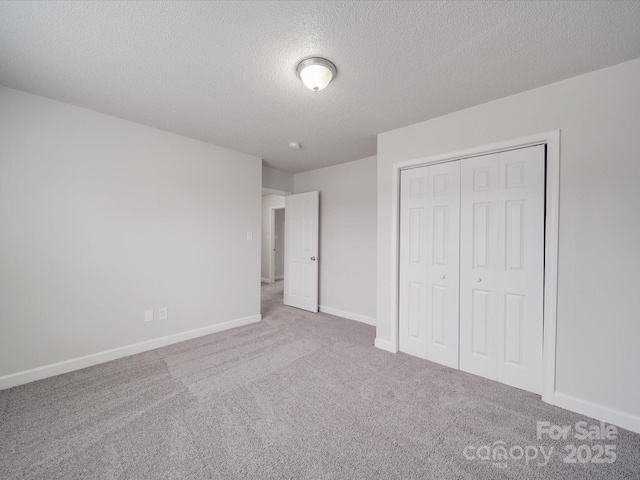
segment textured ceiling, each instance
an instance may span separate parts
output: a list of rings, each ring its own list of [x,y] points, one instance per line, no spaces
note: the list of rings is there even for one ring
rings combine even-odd
[[[375,155],[377,134],[628,60],[640,57],[640,1],[572,2],[481,1],[453,2],[294,1],[136,2],[50,2],[2,1],[0,5],[0,84],[130,120],[262,157],[267,165],[291,172],[300,172]],[[296,63],[309,56],[323,56],[337,64],[338,76],[323,92],[308,91],[295,75]],[[290,141],[300,141],[302,148],[296,151],[287,148]]]

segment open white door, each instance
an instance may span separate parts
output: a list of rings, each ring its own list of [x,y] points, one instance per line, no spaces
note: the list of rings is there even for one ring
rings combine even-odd
[[[318,244],[319,222],[319,191],[285,196],[285,267],[284,290],[284,304],[313,312],[318,312]]]

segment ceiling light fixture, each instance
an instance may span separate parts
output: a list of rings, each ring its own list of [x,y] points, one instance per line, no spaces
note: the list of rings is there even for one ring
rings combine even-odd
[[[289,145],[290,148],[293,149],[300,149],[301,146],[300,145],[298,142],[290,142]]]
[[[333,63],[326,59],[318,57],[313,57],[302,61],[298,65],[296,69],[297,74],[307,88],[316,92],[325,88],[337,74],[337,69]]]

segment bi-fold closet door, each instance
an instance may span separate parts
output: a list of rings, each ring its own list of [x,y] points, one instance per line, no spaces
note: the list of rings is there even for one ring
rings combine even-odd
[[[399,346],[401,351],[537,393],[541,392],[542,385],[545,155],[543,145],[406,170],[401,175],[399,323]]]
[[[403,171],[401,175],[401,214],[400,281],[401,285],[399,302],[400,326],[400,350],[407,353],[458,369],[459,258],[460,170],[460,162],[450,162]]]
[[[542,393],[543,316],[545,148],[541,145],[463,160],[461,171],[461,234],[460,369],[536,393]]]

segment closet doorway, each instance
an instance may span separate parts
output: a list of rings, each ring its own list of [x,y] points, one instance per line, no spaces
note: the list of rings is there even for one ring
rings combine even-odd
[[[495,380],[545,396],[555,375],[555,291],[557,243],[557,228],[548,228],[557,218],[557,152],[553,151],[554,161],[549,162],[547,142],[518,142],[472,154],[433,159],[398,168],[399,182],[397,337],[400,351]],[[545,253],[545,244],[553,248]],[[545,284],[548,277],[554,284]]]

